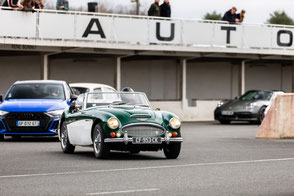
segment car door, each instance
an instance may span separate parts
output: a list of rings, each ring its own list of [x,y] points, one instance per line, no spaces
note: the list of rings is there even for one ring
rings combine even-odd
[[[82,108],[78,109],[73,113],[68,116],[68,122],[67,126],[69,139],[70,143],[74,145],[78,145],[85,146],[93,144],[92,140],[92,136],[91,134],[92,130],[93,120],[87,113],[84,109],[84,104],[85,94],[83,94],[78,97],[76,104],[76,108],[80,107]]]

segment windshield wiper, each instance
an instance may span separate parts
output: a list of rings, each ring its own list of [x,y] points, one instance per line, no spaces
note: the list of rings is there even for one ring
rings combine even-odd
[[[127,103],[119,101],[116,101],[111,104],[112,105],[125,105]]]
[[[136,105],[134,106],[144,107],[148,107],[149,108],[151,106],[145,105],[141,104],[143,105]]]

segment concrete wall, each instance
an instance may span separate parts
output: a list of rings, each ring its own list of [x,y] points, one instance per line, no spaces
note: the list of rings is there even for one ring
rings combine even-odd
[[[234,65],[229,62],[213,62],[201,63],[194,62],[188,63],[187,68],[187,97],[190,104],[192,99],[230,99],[238,95],[239,89],[238,84],[239,86],[239,65]]]
[[[280,64],[265,64],[262,63],[258,64],[250,64],[246,65],[246,72],[245,76],[246,82],[246,90],[258,89],[279,90],[283,90],[287,92],[291,92],[292,90],[292,67],[290,66],[283,66]]]
[[[54,59],[50,60],[50,64],[49,71],[50,72],[49,77],[51,79],[60,80],[64,80],[70,83],[78,82],[101,83],[113,86],[115,86],[115,81],[116,59],[114,58],[92,58],[88,59]]]
[[[0,94],[5,94],[8,89],[15,81],[22,80],[39,80],[41,77],[41,66],[42,62],[40,56],[12,56],[10,57],[1,57],[0,60]]]
[[[128,86],[133,88],[134,90],[139,91],[145,92],[150,100],[180,100],[181,96],[181,92],[180,88],[181,82],[181,67],[176,60],[149,60],[147,61],[127,61],[122,63],[122,87]]]

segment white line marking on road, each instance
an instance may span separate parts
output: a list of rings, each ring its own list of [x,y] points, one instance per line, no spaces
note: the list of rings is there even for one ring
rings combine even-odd
[[[129,193],[144,192],[159,191],[159,189],[142,189],[138,190],[131,190],[119,191],[105,192],[89,193],[85,195],[91,195],[89,196],[94,195],[101,195],[116,194],[122,194]]]
[[[128,171],[144,170],[161,169],[178,168],[189,167],[206,166],[227,165],[237,164],[256,163],[274,162],[289,161],[294,161],[294,158],[283,158],[279,159],[266,159],[258,160],[238,161],[226,162],[206,163],[191,164],[177,165],[157,166],[156,166],[134,168],[111,169],[101,170],[79,171],[69,172],[49,173],[32,174],[12,175],[0,176],[0,179],[15,178],[33,177],[44,176],[66,175],[82,174],[97,173],[113,172]]]

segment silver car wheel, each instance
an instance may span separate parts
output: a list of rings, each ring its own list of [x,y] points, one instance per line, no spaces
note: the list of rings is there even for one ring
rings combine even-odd
[[[68,127],[64,126],[62,131],[61,134],[61,142],[62,148],[66,148],[67,143],[68,139],[67,128]]]
[[[96,154],[99,154],[101,150],[102,140],[101,135],[99,130],[97,130],[95,135],[94,142],[94,149]]]

